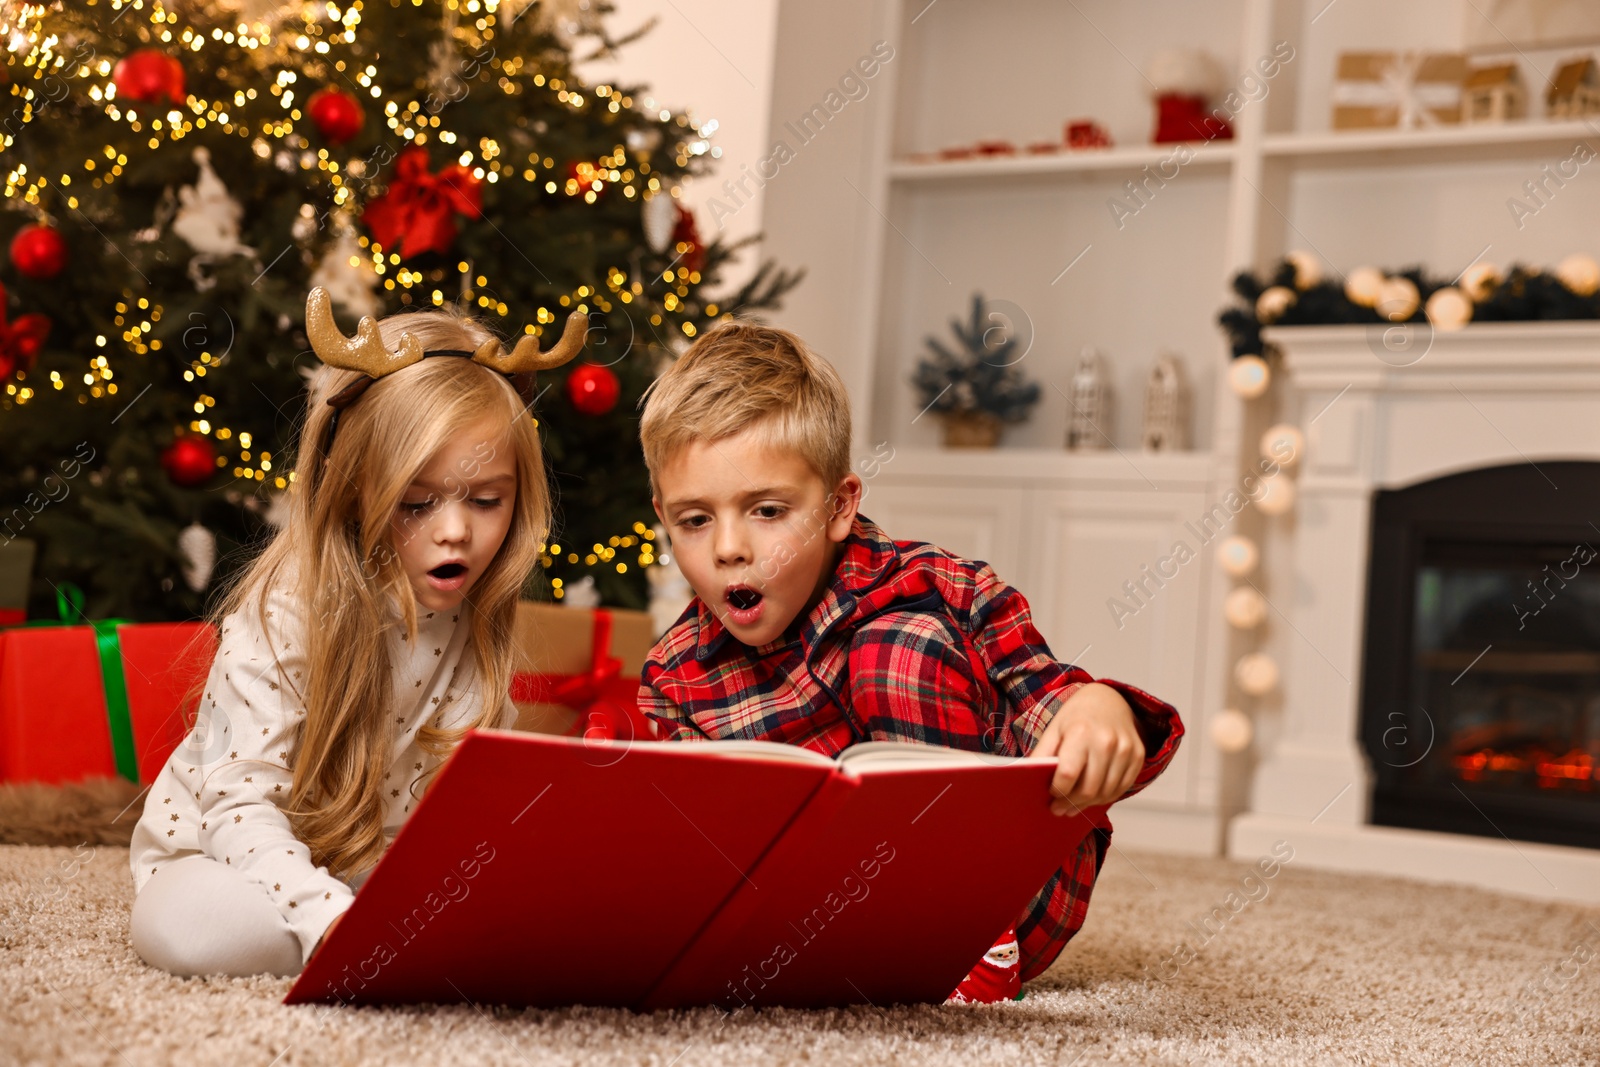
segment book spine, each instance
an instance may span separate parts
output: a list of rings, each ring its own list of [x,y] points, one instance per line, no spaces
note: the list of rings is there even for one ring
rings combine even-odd
[[[764,874],[774,865],[770,862],[781,845],[817,835],[825,830],[859,784],[857,779],[837,768],[819,787],[767,847],[741,881],[641,1000],[637,1010],[650,1011],[684,1002],[685,993],[704,984],[691,976],[726,971],[730,981],[736,977],[734,949],[747,926],[763,905],[760,887]]]

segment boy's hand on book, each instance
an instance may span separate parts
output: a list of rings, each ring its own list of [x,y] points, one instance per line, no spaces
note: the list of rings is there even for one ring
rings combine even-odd
[[[1073,693],[1054,716],[1030,755],[1055,757],[1059,763],[1051,785],[1053,813],[1060,815],[1115,801],[1132,787],[1145,761],[1145,747],[1137,729],[1131,707],[1115,689],[1100,683],[1089,683]]]

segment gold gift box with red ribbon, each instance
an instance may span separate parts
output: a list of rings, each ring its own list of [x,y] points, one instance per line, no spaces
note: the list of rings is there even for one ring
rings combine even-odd
[[[619,609],[579,609],[532,601],[519,602],[516,623],[516,656],[510,694],[519,711],[516,729],[618,740],[651,736],[651,727],[636,707],[640,672],[654,641],[649,613]]]

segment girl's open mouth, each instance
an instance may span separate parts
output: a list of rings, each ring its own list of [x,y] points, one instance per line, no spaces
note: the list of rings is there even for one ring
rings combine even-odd
[[[761,616],[764,598],[761,592],[748,586],[737,585],[728,587],[725,593],[725,600],[728,606],[728,619],[739,625],[750,625],[756,622]]]
[[[430,582],[435,588],[447,591],[461,588],[464,584],[468,569],[464,564],[457,562],[443,564],[427,572]]]

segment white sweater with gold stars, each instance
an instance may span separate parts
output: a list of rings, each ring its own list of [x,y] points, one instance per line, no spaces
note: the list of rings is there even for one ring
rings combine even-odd
[[[303,959],[308,957],[329,924],[349,907],[367,872],[361,872],[348,884],[312,862],[307,848],[296,838],[283,807],[289,800],[292,778],[288,754],[305,707],[299,691],[307,667],[297,607],[282,591],[268,594],[268,631],[263,633],[253,607],[225,618],[195,728],[176,750],[150,789],[131,843],[130,862],[137,892],[168,863],[201,853],[234,867],[266,892],[301,942]],[[384,777],[393,782],[386,797],[385,832],[390,841],[418,802],[411,792],[420,776],[439,762],[416,744],[416,731],[425,719],[436,716],[446,726],[472,715],[479,702],[476,671],[461,662],[471,630],[460,609],[419,615],[416,642],[408,645],[397,605],[390,599],[387,630],[395,673],[394,749]],[[516,715],[508,694],[504,699],[502,725],[509,725]],[[454,686],[462,666],[461,687]]]

